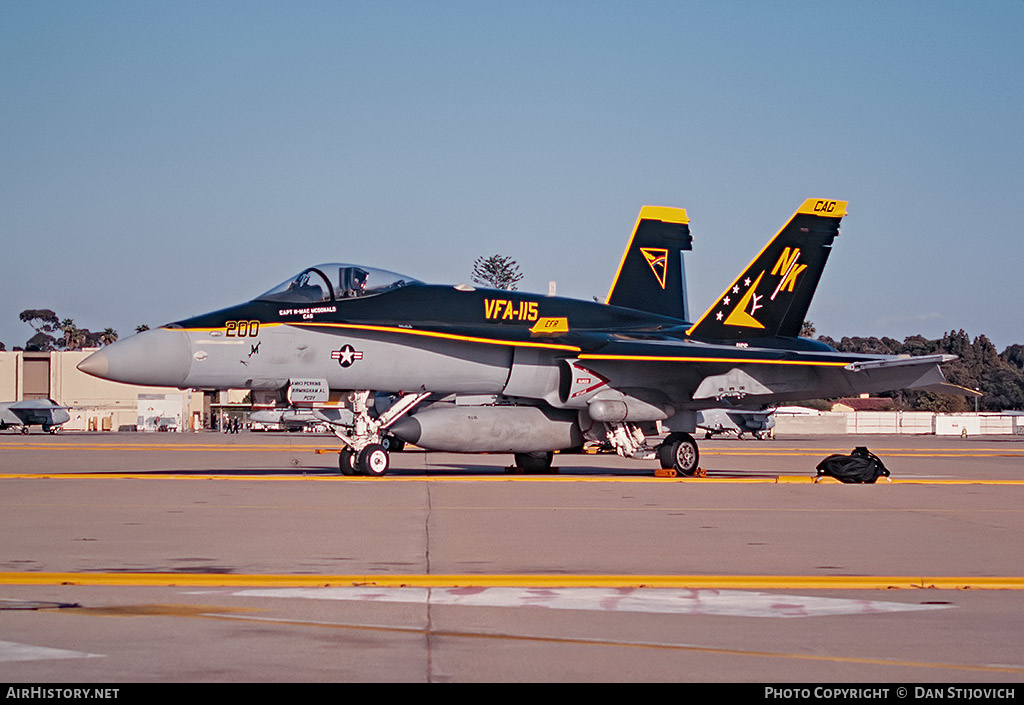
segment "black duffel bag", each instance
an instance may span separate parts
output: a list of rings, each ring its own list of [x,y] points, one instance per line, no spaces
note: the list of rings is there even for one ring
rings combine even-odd
[[[848,455],[835,454],[824,459],[817,465],[818,477],[829,476],[837,479],[844,483],[875,483],[878,477],[889,477],[890,473],[881,460],[865,447],[857,447]]]

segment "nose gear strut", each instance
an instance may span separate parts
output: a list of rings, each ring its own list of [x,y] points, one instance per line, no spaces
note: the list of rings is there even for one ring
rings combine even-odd
[[[385,411],[375,418],[370,415],[368,405],[371,390],[357,390],[346,394],[345,405],[352,413],[351,426],[330,420],[332,431],[345,445],[339,456],[339,469],[345,475],[384,476],[389,468],[389,454],[383,444],[383,432],[429,396],[431,392],[408,393],[403,395]]]

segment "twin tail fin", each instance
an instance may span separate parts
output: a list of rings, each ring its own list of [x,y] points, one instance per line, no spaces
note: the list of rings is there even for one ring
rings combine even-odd
[[[778,337],[798,337],[846,209],[849,202],[825,199],[808,199],[715,302],[687,331],[690,337],[704,340],[741,342],[745,340]]]
[[[684,269],[682,251],[693,249],[687,213],[684,209],[643,205],[606,300],[609,305],[631,308],[688,321]]]

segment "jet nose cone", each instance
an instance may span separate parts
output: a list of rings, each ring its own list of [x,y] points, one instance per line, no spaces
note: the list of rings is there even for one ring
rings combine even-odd
[[[105,378],[108,370],[108,359],[104,351],[100,350],[92,354],[77,365],[77,368],[81,371],[96,377]]]
[[[80,363],[77,368],[88,374],[108,380],[139,385],[175,387],[184,386],[191,367],[191,346],[187,334],[181,330],[163,328],[144,332],[117,342],[94,353]]]

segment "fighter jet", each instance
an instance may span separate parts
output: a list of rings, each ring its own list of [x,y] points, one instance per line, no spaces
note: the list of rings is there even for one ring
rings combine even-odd
[[[21,433],[28,434],[30,425],[41,425],[44,431],[52,434],[57,432],[63,424],[71,419],[66,407],[61,406],[51,399],[33,399],[16,402],[0,403],[0,430],[14,427],[20,429]]]
[[[688,320],[682,252],[693,249],[688,216],[684,208],[642,207],[605,303],[461,285],[432,285],[396,273],[350,264],[323,264],[310,267],[246,303],[168,324],[107,346],[80,363],[79,369],[99,377],[134,384],[201,389],[251,389],[255,399],[313,407],[343,404],[322,414],[342,444],[339,463],[342,474],[385,475],[391,462],[382,441],[389,435],[432,451],[514,453],[517,467],[530,473],[550,470],[553,451],[577,448],[589,439],[609,444],[623,457],[657,460],[665,471],[689,475],[698,471],[699,449],[693,438],[700,409],[725,408],[758,410],[788,400],[934,386],[944,381],[938,365],[953,356],[935,355],[916,358],[846,354],[798,335],[848,204],[844,201],[809,198],[695,323]],[[395,402],[381,410],[377,392],[390,392]]]

